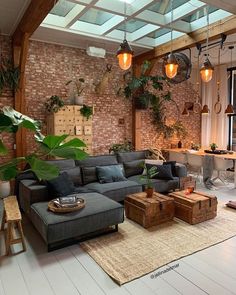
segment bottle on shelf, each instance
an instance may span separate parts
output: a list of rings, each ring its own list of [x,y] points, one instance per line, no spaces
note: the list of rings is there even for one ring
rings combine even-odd
[[[178,148],[182,148],[182,143],[180,139],[178,143]]]

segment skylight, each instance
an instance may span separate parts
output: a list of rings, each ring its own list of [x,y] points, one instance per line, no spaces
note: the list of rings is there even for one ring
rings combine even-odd
[[[162,0],[158,1],[154,0],[59,0],[48,16],[46,17],[41,26],[57,29],[85,36],[89,36],[93,38],[110,40],[119,43],[123,40],[125,30],[127,33],[127,39],[131,44],[147,48],[152,48],[160,44],[170,41],[170,0]],[[173,38],[177,38],[196,30],[205,26],[204,18],[206,14],[207,3],[197,0],[173,0],[174,15],[173,28]],[[209,9],[209,14],[210,24],[232,15],[231,13],[212,6]],[[127,1],[127,20],[125,25],[124,5]]]

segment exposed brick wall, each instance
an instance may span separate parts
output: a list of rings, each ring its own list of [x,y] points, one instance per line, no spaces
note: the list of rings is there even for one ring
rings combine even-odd
[[[4,143],[7,147],[9,151],[9,153],[5,156],[1,156],[0,159],[0,163],[7,161],[12,158],[15,154],[13,147],[15,142],[15,138],[14,134],[2,133],[0,136]],[[9,37],[0,35],[0,56],[1,54],[0,60],[2,56],[5,59],[11,58],[12,56],[11,38]],[[3,89],[2,93],[0,95],[0,109],[4,106],[13,106],[13,94],[11,90],[7,89]]]
[[[29,55],[26,68],[26,89],[27,111],[30,116],[43,122],[44,130],[46,130],[45,125],[46,114],[45,110],[44,103],[51,95],[59,95],[68,103],[70,103],[68,87],[64,85],[71,79],[85,78],[86,84],[86,88],[83,94],[84,98],[84,103],[95,106],[95,113],[93,119],[93,154],[108,153],[109,147],[114,143],[119,143],[123,142],[125,138],[131,139],[132,127],[132,113],[131,102],[117,96],[116,93],[119,82],[122,78],[122,72],[118,67],[116,59],[113,55],[108,55],[107,59],[96,58],[88,56],[85,50],[33,41],[30,42]],[[107,63],[112,64],[112,71],[109,86],[103,95],[96,95],[94,85],[100,81],[104,72],[105,72]],[[31,151],[35,149],[34,141],[32,136],[28,133],[27,144],[28,151]],[[124,125],[120,126],[118,124],[119,118],[124,119]]]
[[[200,114],[196,114],[191,111],[189,116],[185,116],[181,115],[184,107],[184,102],[194,102],[197,98],[197,94],[192,85],[188,80],[179,84],[170,84],[169,88],[166,84],[164,88],[166,90],[170,90],[172,94],[172,98],[176,101],[180,111],[180,119],[184,126],[186,127],[188,134],[185,139],[180,138],[184,147],[190,147],[192,141],[195,143],[200,143],[200,131],[201,129]],[[172,144],[177,144],[180,139],[175,136],[167,139],[157,132],[155,128],[152,123],[152,119],[151,110],[143,110],[141,113],[141,120],[142,124],[141,139],[142,144],[141,148],[144,149],[149,147],[166,148],[170,148]],[[167,119],[167,124],[173,124],[176,120],[178,118],[177,113],[177,108],[173,103],[169,102],[166,105],[166,111],[165,115]],[[161,74],[160,70],[162,66],[157,63],[152,71],[151,75]]]
[[[69,96],[69,87],[64,85],[68,80],[83,77],[86,82],[86,89],[83,95],[85,104],[94,105],[95,109],[95,113],[93,119],[93,154],[99,154],[108,153],[109,147],[114,143],[122,143],[125,138],[132,139],[132,109],[131,102],[123,98],[116,95],[117,87],[122,81],[122,71],[119,69],[116,58],[112,55],[108,55],[106,59],[95,58],[87,56],[84,50],[64,46],[49,44],[41,42],[31,41],[30,44],[26,68],[26,99],[27,115],[42,121],[43,127],[43,131],[46,132],[46,115],[44,103],[51,95],[60,95],[67,103],[71,103]],[[142,111],[142,148],[153,147],[170,147],[170,144],[179,142],[177,138],[165,139],[157,133],[152,123],[150,111]],[[197,95],[190,82],[185,82],[171,87],[173,96],[182,112],[185,101],[194,101]],[[182,141],[185,146],[189,146],[191,141],[200,142],[200,115],[192,114],[188,117],[181,116],[181,120],[186,127],[189,133],[188,137]],[[99,82],[106,68],[107,63],[112,64],[112,72],[109,86],[103,95],[96,95],[93,84]],[[4,105],[13,105],[13,97],[11,91],[5,89],[3,93],[0,97],[0,108]],[[11,39],[7,37],[1,37],[2,51],[3,55],[7,56],[11,56]],[[14,155],[13,145],[15,140],[13,135],[4,135],[4,140],[6,141],[10,151],[8,158]],[[28,152],[32,152],[36,148],[32,133],[28,133],[26,143]],[[174,105],[169,104],[166,116],[170,120],[174,120],[175,109]],[[158,72],[160,66],[157,64],[153,71],[153,75]],[[119,125],[119,119],[124,119],[124,125]]]

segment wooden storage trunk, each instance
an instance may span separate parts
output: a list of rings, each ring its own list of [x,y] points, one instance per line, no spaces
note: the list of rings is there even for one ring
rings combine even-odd
[[[153,197],[148,199],[145,192],[141,192],[143,193],[139,193],[128,195],[125,200],[125,209],[126,217],[138,223],[144,227],[144,228],[148,228],[152,226],[160,224],[173,219],[174,215],[174,202],[173,198],[154,192]]]
[[[185,191],[180,191],[178,192],[174,192],[169,194],[169,196],[173,197],[175,202],[175,217],[185,221],[191,224],[195,224],[217,217],[217,198],[214,196],[208,195],[204,193],[200,192],[194,192],[188,195],[185,194]]]

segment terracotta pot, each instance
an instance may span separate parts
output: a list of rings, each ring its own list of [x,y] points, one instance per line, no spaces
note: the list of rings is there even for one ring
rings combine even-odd
[[[146,188],[145,190],[147,198],[151,198],[153,195],[154,189],[152,188]]]
[[[9,181],[0,181],[0,198],[4,198],[10,195],[11,190],[10,183]]]

